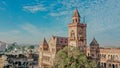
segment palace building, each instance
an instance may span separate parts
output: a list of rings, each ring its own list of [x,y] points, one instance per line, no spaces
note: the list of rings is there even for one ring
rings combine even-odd
[[[77,9],[75,9],[75,10],[72,17],[72,21],[69,25],[68,23],[68,37],[62,37],[56,36],[52,36],[48,42],[47,42],[45,38],[43,40],[40,44],[39,47],[39,68],[52,68],[53,62],[55,58],[56,53],[60,50],[66,46],[73,47],[79,47],[80,51],[86,54],[87,57],[89,57],[89,60],[93,60],[96,61],[97,65],[98,68],[120,68],[120,49],[118,48],[106,48],[100,47],[98,42],[97,42],[95,38],[94,38],[90,44],[90,46],[87,46],[86,30],[87,24],[83,23],[81,23],[80,19],[81,21],[80,15]]]

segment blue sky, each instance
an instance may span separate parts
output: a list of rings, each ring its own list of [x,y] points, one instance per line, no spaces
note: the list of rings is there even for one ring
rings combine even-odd
[[[119,46],[120,44],[120,0],[0,0],[0,40],[9,43],[15,42],[20,43],[39,44],[41,40],[45,37],[46,37],[48,41],[49,39],[52,35],[63,36],[67,36],[68,32],[68,25],[71,21],[71,19],[74,9],[77,7],[81,16],[81,21],[82,23],[83,17],[86,17],[87,29],[87,37],[88,43],[86,44],[89,44],[91,40],[95,37],[97,39],[101,46]]]

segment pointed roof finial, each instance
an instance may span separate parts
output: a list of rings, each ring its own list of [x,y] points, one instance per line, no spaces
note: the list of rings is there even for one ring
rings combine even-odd
[[[84,15],[83,19],[83,23],[86,23],[86,19]]]
[[[77,7],[74,11],[73,17],[80,17]]]
[[[45,38],[45,36],[42,42],[42,45],[47,44],[47,42]]]
[[[99,45],[95,38],[95,36],[90,44],[91,45]]]

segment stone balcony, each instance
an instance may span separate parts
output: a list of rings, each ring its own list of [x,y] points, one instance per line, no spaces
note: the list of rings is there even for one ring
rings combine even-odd
[[[43,64],[50,65],[51,65],[51,62],[49,61],[44,61],[43,59]]]
[[[43,51],[43,56],[51,56],[51,53],[47,51]]]
[[[118,60],[107,60],[107,62],[109,62],[120,63],[120,61]]]

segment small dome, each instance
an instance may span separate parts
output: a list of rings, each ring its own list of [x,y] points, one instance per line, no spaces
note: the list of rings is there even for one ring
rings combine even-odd
[[[95,38],[93,38],[92,43],[91,41],[90,45],[99,45]]]

